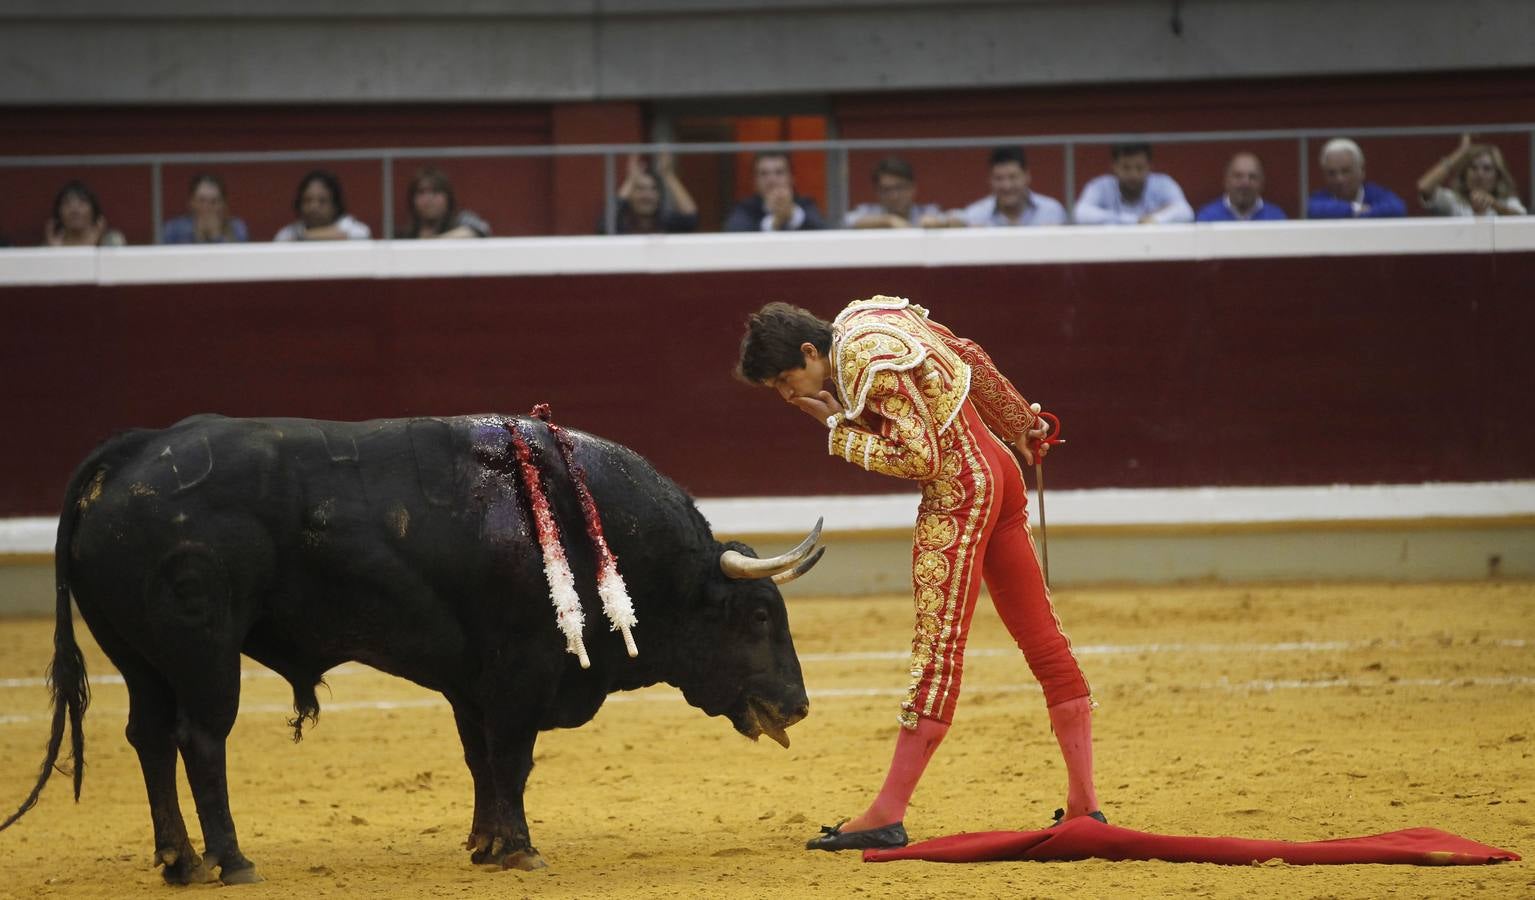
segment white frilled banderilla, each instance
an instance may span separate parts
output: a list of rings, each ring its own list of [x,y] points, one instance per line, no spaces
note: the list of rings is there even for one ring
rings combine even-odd
[[[590,660],[582,638],[585,619],[579,596],[575,589],[574,577],[563,548],[559,531],[540,481],[538,469],[533,463],[531,448],[512,422],[507,422],[531,506],[539,544],[558,624],[566,639],[567,651],[576,656],[582,668],[590,668]],[[639,655],[631,630],[638,624],[631,601],[614,557],[606,543],[598,514],[585,481],[585,472],[574,464],[569,436],[545,420],[554,433],[580,499],[589,535],[599,562],[598,591],[612,629],[621,631],[630,658]],[[541,409],[546,417],[549,409],[543,404],[535,408],[535,416]]]
[[[529,446],[514,422],[508,421],[504,424],[511,438],[529,500],[558,625],[567,642],[567,651],[576,656],[582,668],[591,667],[583,638],[585,616],[561,538]],[[576,463],[570,434],[554,424],[548,404],[537,404],[530,413],[550,429],[579,498],[587,532],[598,561],[598,593],[612,630],[621,631],[629,657],[637,657],[638,649],[631,631],[639,624],[616,558],[605,539],[597,507],[588,487],[585,470]],[[813,530],[797,547],[779,556],[759,559],[728,549],[720,555],[721,572],[734,579],[769,578],[779,586],[799,578],[819,561],[826,547],[817,547],[823,523],[819,518]]]

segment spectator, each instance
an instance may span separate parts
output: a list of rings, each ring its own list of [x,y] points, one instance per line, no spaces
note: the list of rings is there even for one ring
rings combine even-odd
[[[999,147],[992,151],[989,162],[991,195],[970,204],[960,214],[960,218],[971,227],[1058,225],[1068,224],[1065,209],[1057,200],[1030,190],[1031,179],[1024,150],[1020,147]]]
[[[1469,135],[1463,135],[1461,143],[1455,152],[1439,161],[1419,179],[1418,188],[1422,205],[1436,216],[1478,216],[1523,215],[1527,212],[1518,198],[1515,183],[1505,164],[1500,151],[1496,146],[1473,144]]]
[[[1125,143],[1111,146],[1111,174],[1101,175],[1088,182],[1075,206],[1074,217],[1077,224],[1167,224],[1193,221],[1194,214],[1177,182],[1165,174],[1151,171],[1151,146],[1145,143]]]
[[[696,230],[699,218],[695,201],[675,173],[671,153],[660,153],[651,166],[639,155],[630,155],[625,180],[617,192],[618,204],[613,234],[689,233]],[[604,220],[598,224],[598,233],[609,233]]]
[[[848,212],[844,218],[844,228],[867,228],[945,227],[952,223],[937,204],[919,204],[915,203],[916,189],[914,173],[910,164],[899,157],[889,156],[876,163],[873,176],[878,202],[863,203]]]
[[[164,223],[161,234],[161,244],[173,244],[235,242],[246,242],[249,238],[247,228],[243,220],[229,216],[224,185],[217,175],[203,173],[192,177],[187,201],[188,213],[175,217]]]
[[[487,222],[471,211],[459,208],[450,180],[442,170],[428,166],[419,170],[410,183],[408,191],[411,202],[411,217],[407,227],[397,232],[396,237],[402,239],[463,239],[489,237],[491,231]]]
[[[723,225],[726,232],[741,232],[787,230],[819,230],[827,227],[813,199],[794,194],[792,169],[788,154],[781,151],[765,151],[755,155],[753,169],[756,193],[735,205]]]
[[[281,229],[273,239],[277,241],[334,240],[366,240],[371,238],[371,231],[368,226],[347,213],[340,182],[334,174],[325,170],[312,170],[300,181],[293,208],[300,218]]]
[[[108,226],[97,196],[80,180],[70,180],[56,194],[51,218],[46,221],[44,226],[46,246],[123,246],[126,242],[122,232]]]
[[[1265,203],[1261,196],[1265,179],[1262,164],[1256,154],[1244,151],[1235,154],[1229,160],[1224,173],[1224,195],[1202,207],[1195,220],[1202,222],[1285,220],[1287,216],[1278,206]]]
[[[1364,180],[1364,155],[1356,142],[1346,138],[1336,138],[1327,142],[1319,157],[1327,187],[1312,194],[1308,200],[1307,217],[1315,219],[1378,218],[1406,216],[1405,205],[1399,197],[1384,187]]]

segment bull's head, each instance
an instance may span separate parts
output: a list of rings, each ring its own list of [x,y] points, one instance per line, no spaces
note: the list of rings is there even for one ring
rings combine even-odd
[[[808,714],[808,700],[788,624],[786,609],[778,586],[801,576],[818,562],[825,548],[816,549],[822,524],[819,520],[807,538],[787,554],[763,559],[756,558],[748,546],[733,542],[722,547],[717,570],[708,577],[702,608],[690,626],[698,632],[688,646],[701,649],[698,657],[686,667],[691,671],[677,682],[688,702],[712,715],[726,715],[738,732],[755,740],[765,734],[786,748],[790,744],[785,730]]]

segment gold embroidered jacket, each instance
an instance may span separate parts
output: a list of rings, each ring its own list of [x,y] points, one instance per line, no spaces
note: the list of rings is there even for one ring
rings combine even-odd
[[[1000,372],[981,346],[928,319],[926,310],[902,298],[877,296],[853,302],[835,318],[830,356],[844,418],[829,430],[828,451],[872,472],[925,481],[938,477],[947,433],[968,397],[988,427],[1006,442],[1015,442],[1036,419],[1026,400]]]

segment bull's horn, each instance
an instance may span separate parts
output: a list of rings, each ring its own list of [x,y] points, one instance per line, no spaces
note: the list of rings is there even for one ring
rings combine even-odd
[[[808,536],[795,548],[779,556],[760,559],[750,557],[733,550],[725,550],[720,557],[720,567],[727,576],[736,579],[749,579],[769,577],[785,572],[801,563],[811,552],[818,542],[824,519],[819,517],[817,523]]]
[[[826,548],[822,546],[812,556],[800,563],[791,570],[774,575],[771,578],[775,585],[783,585],[793,581],[807,572],[816,565],[824,554]]]

